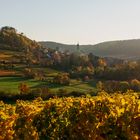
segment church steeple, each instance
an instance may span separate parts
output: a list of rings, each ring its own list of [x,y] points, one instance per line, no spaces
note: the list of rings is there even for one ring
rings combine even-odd
[[[77,52],[79,52],[80,48],[79,41],[77,44]]]

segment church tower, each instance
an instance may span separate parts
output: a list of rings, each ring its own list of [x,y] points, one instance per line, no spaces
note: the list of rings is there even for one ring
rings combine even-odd
[[[78,41],[77,46],[77,52],[80,52],[80,46]]]

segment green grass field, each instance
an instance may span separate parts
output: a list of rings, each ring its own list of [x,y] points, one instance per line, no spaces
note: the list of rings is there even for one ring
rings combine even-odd
[[[75,91],[81,92],[85,92],[92,91],[90,90],[96,91],[95,84],[96,86],[96,81],[84,82],[75,80],[71,80],[71,84],[68,86],[64,86],[55,84],[51,84],[46,81],[40,81],[33,79],[27,79],[20,77],[0,77],[0,91],[6,91],[8,94],[8,92],[17,93],[19,92],[18,87],[21,82],[25,82],[31,89],[35,88],[44,87],[48,87],[53,91],[55,92],[59,90],[60,89],[64,89],[68,91],[68,92]]]
[[[25,82],[28,86],[29,84],[29,87],[33,88],[37,86],[38,85],[43,84],[43,82],[32,79],[27,79],[19,77],[0,77],[0,91],[5,91],[15,93],[19,92],[18,87],[21,82]]]

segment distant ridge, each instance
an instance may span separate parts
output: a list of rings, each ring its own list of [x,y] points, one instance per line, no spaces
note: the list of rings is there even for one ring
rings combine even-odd
[[[95,55],[105,57],[110,57],[122,59],[139,60],[140,58],[140,39],[133,39],[129,40],[124,40],[112,41],[104,42],[93,45],[80,45],[80,51],[84,53],[93,53]],[[74,45],[63,44],[54,42],[47,41],[45,42],[38,42],[40,43],[45,47],[51,48],[54,49],[59,48],[60,51],[65,51],[67,50],[71,52],[77,52],[76,44]]]

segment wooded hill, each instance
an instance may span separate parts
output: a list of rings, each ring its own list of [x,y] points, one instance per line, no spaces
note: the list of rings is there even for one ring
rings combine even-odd
[[[55,48],[53,49],[59,48],[60,51],[65,51],[67,50],[71,52],[75,52],[79,51],[83,53],[93,53],[95,55],[103,57],[110,57],[122,59],[137,60],[139,60],[140,58],[140,39],[133,39],[135,40],[130,40],[114,41],[110,41],[97,44],[93,45],[80,45],[79,50],[78,50],[76,45],[72,45],[62,44],[54,42],[39,42],[44,46],[50,48]]]
[[[18,33],[14,28],[6,26],[0,29],[0,59],[1,63],[18,63],[22,64],[27,63],[37,63],[39,60],[40,54],[41,56],[42,48],[40,44],[39,44],[35,41],[33,41],[25,36],[23,33]]]
[[[44,43],[39,43],[30,39],[27,37],[22,33],[17,32],[15,28],[6,26],[0,29],[0,61],[2,65],[3,63],[10,64],[19,64],[32,65],[36,64],[48,66],[51,63],[57,63],[57,61],[59,62],[60,57],[63,58],[64,58],[65,55],[67,59],[69,55],[70,56],[73,55],[78,58],[80,56],[84,54],[84,55],[88,55],[92,52],[94,53],[94,51],[90,51],[89,51],[88,47],[91,48],[91,47],[84,45],[78,47],[77,45],[68,45],[50,42]],[[105,58],[108,64],[117,63],[119,62],[120,64],[120,60],[108,58]],[[94,55],[93,55],[95,63],[99,57],[97,57]],[[66,53],[68,52],[62,53],[62,51],[67,50],[72,54]],[[79,60],[75,61],[75,60],[73,61],[78,63]],[[64,59],[63,62],[64,63],[65,63]]]

